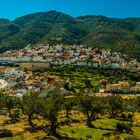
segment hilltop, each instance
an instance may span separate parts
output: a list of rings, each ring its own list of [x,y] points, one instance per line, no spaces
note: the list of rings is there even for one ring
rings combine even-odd
[[[101,48],[105,48],[110,49],[114,51],[118,51],[127,54],[132,57],[136,58],[140,61],[140,18],[127,18],[123,19],[115,18],[110,18],[103,16],[94,16],[90,15],[82,16],[74,18],[66,14],[55,11],[51,11],[47,12],[43,12],[35,13],[23,16],[16,19],[14,21],[10,21],[6,19],[0,19],[0,51],[2,52],[7,50],[24,48],[28,44],[49,44],[53,45],[60,44],[69,44],[67,45],[79,44],[91,46]]]

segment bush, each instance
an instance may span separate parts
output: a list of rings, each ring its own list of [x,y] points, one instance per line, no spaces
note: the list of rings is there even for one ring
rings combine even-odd
[[[135,137],[131,136],[133,137],[128,137],[123,140],[140,140],[139,138]]]
[[[20,121],[19,119],[8,119],[10,120],[6,120],[5,119],[4,124],[14,124]]]
[[[127,118],[127,114],[123,112],[121,115],[121,117],[126,119]]]
[[[128,119],[132,119],[133,115],[133,113],[128,113]]]
[[[121,133],[125,132],[126,133],[131,133],[132,132],[131,125],[132,124],[127,124],[118,122],[116,125],[116,130]]]
[[[92,138],[92,136],[91,135],[87,135],[86,138]]]
[[[15,110],[12,115],[13,115],[13,118],[19,118],[20,116],[20,110]]]
[[[116,130],[122,133],[123,133],[125,127],[123,123],[117,123],[116,126]]]
[[[71,130],[71,133],[75,133],[75,131],[73,130]]]
[[[58,140],[56,137],[52,136],[49,136],[41,138],[38,140]]]
[[[0,138],[8,137],[12,137],[13,135],[12,131],[11,130],[3,129],[1,130],[0,131]]]
[[[1,109],[0,111],[0,115],[2,115],[6,116],[7,112],[5,109]]]

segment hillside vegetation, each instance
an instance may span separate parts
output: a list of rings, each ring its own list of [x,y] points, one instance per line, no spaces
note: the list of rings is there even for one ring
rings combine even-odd
[[[0,19],[0,52],[12,49],[17,49],[25,47],[28,44],[42,43],[43,44],[49,43],[50,44],[81,44],[101,48],[109,48],[116,51],[120,51],[127,54],[140,60],[139,55],[140,57],[140,18],[125,18],[127,19],[110,18],[103,16],[83,16],[75,18],[65,14],[59,12],[53,11],[47,12],[42,12],[31,14],[18,18],[13,21],[10,21],[6,19]]]

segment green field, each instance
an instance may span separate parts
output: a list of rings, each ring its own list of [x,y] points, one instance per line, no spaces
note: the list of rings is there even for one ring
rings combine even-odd
[[[134,137],[140,138],[140,124],[139,122],[139,126],[135,126],[136,123],[138,125],[137,119],[138,121],[140,117],[140,113],[136,113],[133,118],[134,118],[133,122],[134,126],[132,128],[133,132],[133,136],[132,134],[122,133],[110,136],[108,139],[102,136],[104,134],[110,132],[115,132],[115,127],[117,123],[117,122],[121,122],[121,121],[114,119],[109,119],[104,117],[103,119],[100,118],[93,122],[95,124],[95,128],[88,128],[85,123],[85,118],[82,113],[75,111],[71,111],[71,116],[72,120],[70,125],[72,126],[66,125],[60,126],[60,128],[58,128],[58,132],[62,135],[60,136],[66,136],[68,140],[69,139],[82,140],[102,140],[100,139],[109,140],[116,140],[115,138],[119,137],[118,138],[118,140],[123,140],[123,138],[130,137]],[[45,132],[42,130],[35,131],[31,131],[30,127],[27,124],[27,120],[25,116],[23,117],[22,117],[21,121],[15,124],[13,124],[1,125],[2,128],[12,130],[12,131],[14,135],[12,138],[3,138],[3,140],[34,140],[40,138],[42,138],[46,136]],[[34,118],[34,122],[38,125],[45,125],[43,120],[40,118],[39,120],[35,119]],[[63,111],[59,114],[61,114],[59,117],[59,121],[61,121],[65,120],[65,111]],[[0,116],[0,122],[1,124],[6,120],[10,118],[4,116]],[[128,120],[126,123],[130,123]]]
[[[75,66],[66,65],[64,66],[52,66],[51,69],[44,72],[45,74],[50,75],[61,76],[59,77],[66,78],[64,77],[70,78],[70,81],[72,85],[72,90],[76,90],[78,91],[80,89],[87,89],[91,91],[96,92],[101,88],[105,88],[105,86],[106,84],[101,82],[102,79],[104,79],[108,81],[107,83],[110,84],[114,84],[119,82],[120,81],[125,81],[129,82],[130,86],[134,86],[137,81],[139,81],[140,75],[139,73],[135,73],[129,72],[125,70],[119,69],[92,69],[94,68]]]

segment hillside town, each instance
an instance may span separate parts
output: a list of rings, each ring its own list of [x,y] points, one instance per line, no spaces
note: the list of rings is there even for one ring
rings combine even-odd
[[[42,95],[48,94],[56,89],[58,89],[60,93],[66,93],[66,89],[65,91],[64,86],[67,83],[69,83],[69,79],[67,78],[63,78],[56,76],[51,76],[37,72],[33,72],[28,70],[23,70],[22,68],[4,67],[0,67],[0,77],[1,75],[0,82],[0,89],[1,93],[7,94],[11,96],[17,96],[21,97],[26,94],[34,92],[35,93],[44,94]]]
[[[100,50],[96,48],[89,47],[80,45],[78,46],[74,45],[72,46],[58,45],[54,46],[46,45],[35,45],[33,46],[29,45],[23,49],[17,50],[8,51],[0,54],[0,60],[1,64],[6,64],[0,67],[0,92],[8,94],[11,96],[19,96],[21,97],[27,93],[34,92],[43,94],[47,94],[51,92],[56,89],[60,89],[60,93],[64,93],[66,94],[71,93],[64,88],[67,83],[71,87],[71,83],[70,78],[53,75],[48,75],[42,72],[34,71],[37,69],[41,70],[46,69],[50,69],[51,66],[72,65],[83,66],[87,66],[91,68],[114,68],[123,69],[127,70],[131,72],[139,72],[140,64],[135,60],[124,54],[117,52],[113,52],[110,50]],[[103,79],[103,80],[99,79],[99,83],[105,83],[106,87],[105,89],[98,89],[98,93],[124,93],[128,94],[135,93],[140,93],[140,84],[138,81],[135,86],[130,86],[128,82],[122,80],[118,83],[114,84],[111,83],[107,80]],[[88,88],[88,93],[94,94],[95,93]],[[7,66],[6,63],[10,64],[14,62],[14,66]]]
[[[80,45],[57,45],[53,46],[49,45],[43,45],[39,44],[41,45],[29,45],[24,48],[25,49],[7,51],[7,52],[0,54],[0,60],[1,62],[5,61],[16,62],[45,62],[49,64],[50,65],[71,65],[86,66],[96,68],[100,67],[101,68],[116,68],[125,69],[132,72],[138,72],[140,69],[140,65],[137,61],[136,59],[133,59],[126,55],[118,52],[114,52],[109,49],[104,49],[100,50],[97,48]]]
[[[120,81],[120,82],[113,84],[106,84],[106,88],[104,89],[100,89],[100,93],[114,93],[118,94],[116,93],[121,94],[130,94],[132,93],[135,94],[133,93],[138,94],[140,93],[140,82],[135,82],[137,83],[133,86],[130,86],[129,82],[124,81]]]
[[[71,90],[71,81],[70,78],[66,77],[56,76],[52,75],[48,75],[44,73],[36,72],[34,72],[30,70],[25,69],[21,67],[0,67],[0,92],[12,96],[16,96],[21,97],[25,95],[25,94],[29,94],[33,92],[36,93],[43,94],[41,95],[46,95],[53,92],[55,90],[59,90],[59,93],[66,94],[64,95],[68,95],[75,94],[71,91],[71,92],[66,88],[66,84]],[[110,93],[117,94],[139,94],[140,92],[140,82],[136,82],[136,84],[132,86],[133,85],[130,85],[128,81],[118,81],[120,82],[113,84],[108,82],[110,81],[103,79],[102,79],[98,82],[101,83],[105,83],[105,87],[104,89],[100,88],[99,89],[97,92],[98,93],[106,94],[106,95]],[[85,88],[84,91],[87,94],[94,94],[96,93],[90,90],[89,88],[87,92]]]

